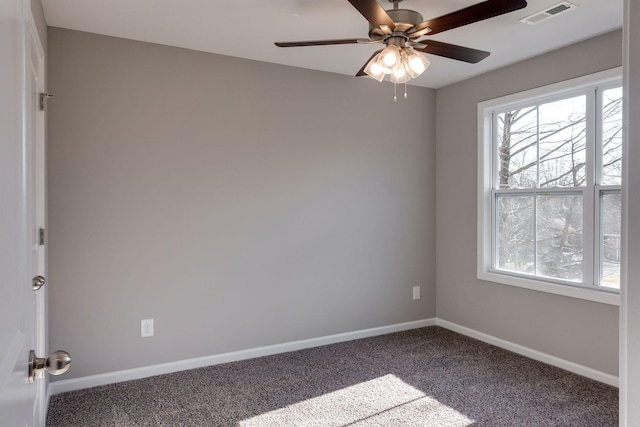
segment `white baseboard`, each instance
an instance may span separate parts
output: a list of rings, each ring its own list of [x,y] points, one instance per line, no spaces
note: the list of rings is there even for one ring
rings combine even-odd
[[[368,329],[291,342],[220,354],[125,370],[64,380],[49,382],[48,396],[71,391],[137,379],[225,363],[287,352],[380,335],[435,325],[437,319],[431,318]]]
[[[51,396],[61,393],[93,387],[203,367],[243,360],[276,354],[391,333],[436,325],[521,355],[618,388],[620,382],[618,377],[523,346],[438,318],[432,318],[415,321],[356,331],[315,338],[214,355],[143,367],[65,380],[50,382],[47,392],[47,400]]]
[[[521,355],[562,369],[615,387],[619,387],[619,377],[609,374],[572,362],[517,344],[450,322],[439,318],[436,318],[436,325],[478,340],[510,351]]]

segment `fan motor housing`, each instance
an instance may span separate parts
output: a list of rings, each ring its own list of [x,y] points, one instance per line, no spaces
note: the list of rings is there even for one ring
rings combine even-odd
[[[406,9],[393,9],[385,11],[395,23],[395,31],[399,31],[404,32],[418,24],[424,21],[423,16],[417,11]],[[373,40],[383,40],[386,35],[381,29],[370,25],[369,28],[369,37]]]

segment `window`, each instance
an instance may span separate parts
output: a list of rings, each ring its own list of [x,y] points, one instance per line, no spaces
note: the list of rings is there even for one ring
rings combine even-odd
[[[616,69],[485,102],[479,103],[478,275],[480,279],[614,304],[619,304],[621,232],[622,101],[621,70]]]

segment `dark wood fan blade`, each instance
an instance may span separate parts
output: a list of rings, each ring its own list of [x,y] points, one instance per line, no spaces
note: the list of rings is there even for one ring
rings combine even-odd
[[[333,45],[346,44],[367,43],[372,42],[368,39],[364,38],[360,38],[356,39],[339,39],[329,40],[307,41],[279,42],[275,42],[275,45],[279,47],[291,47],[310,46]]]
[[[470,63],[477,63],[489,56],[490,52],[483,51],[465,47],[432,40],[428,39],[429,40],[421,40],[420,43],[425,43],[427,46],[423,48],[415,48],[415,50],[439,56],[445,57]]]
[[[378,54],[384,49],[380,49],[372,54],[370,58],[366,61],[359,71],[357,72],[355,76],[363,76],[367,75],[364,71],[364,70],[369,62]]]
[[[429,27],[431,30],[428,35],[436,34],[448,30],[490,18],[521,9],[527,6],[526,0],[488,0],[483,2],[431,20],[425,21],[419,24],[415,27],[415,31],[419,31]]]
[[[385,25],[391,30],[395,29],[395,24],[383,8],[378,3],[376,0],[348,0],[369,22],[374,28],[378,28],[383,25]]]

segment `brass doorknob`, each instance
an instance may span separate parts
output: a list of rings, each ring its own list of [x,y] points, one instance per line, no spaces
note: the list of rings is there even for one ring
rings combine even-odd
[[[32,349],[29,354],[29,382],[33,382],[36,375],[46,370],[48,372],[53,375],[59,375],[65,373],[70,368],[71,358],[68,352],[60,350],[54,352],[47,358],[37,358],[35,353]]]

